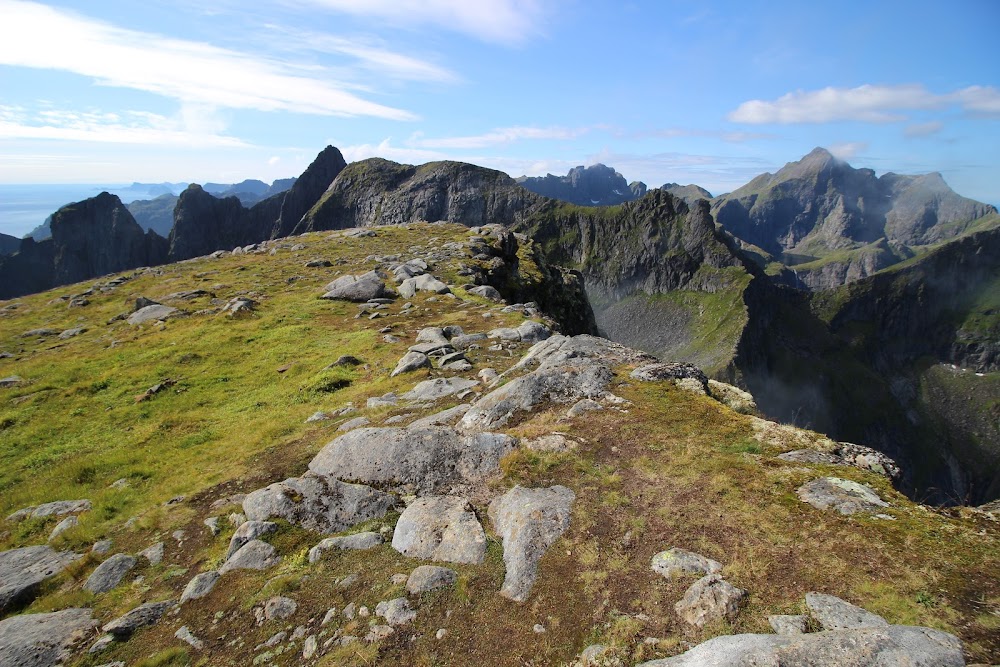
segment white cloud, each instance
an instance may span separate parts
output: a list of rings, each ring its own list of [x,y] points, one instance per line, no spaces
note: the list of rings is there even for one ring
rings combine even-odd
[[[576,128],[550,127],[544,128],[516,126],[517,127],[498,128],[480,135],[424,139],[419,133],[413,135],[407,143],[411,145],[426,148],[461,149],[474,149],[508,144],[521,140],[564,140],[573,139],[589,132],[591,128]]]
[[[865,142],[843,142],[830,145],[828,149],[831,154],[840,159],[846,161],[852,159],[860,153],[868,148],[869,144]]]
[[[969,114],[1000,115],[1000,91],[992,87],[973,86],[946,94],[931,93],[923,85],[863,85],[849,89],[828,87],[817,91],[797,91],[788,93],[773,101],[753,100],[745,102],[727,116],[730,121],[753,124],[773,124],[822,123],[841,121],[855,121],[879,123],[895,122],[907,120],[906,111],[938,109],[956,105]]]
[[[269,166],[275,166],[280,163],[281,159],[279,156],[273,156],[269,158],[267,162]]]
[[[418,26],[431,25],[466,34],[487,42],[504,43],[518,43],[539,32],[544,13],[541,0],[310,0],[311,4],[346,13],[374,18],[387,23],[406,26]]]
[[[166,145],[193,148],[240,148],[249,146],[238,138],[222,134],[224,127],[211,109],[193,106],[184,107],[178,115],[172,118],[146,112],[128,111],[117,113],[94,111],[74,111],[49,108],[31,112],[23,107],[0,107],[0,139],[34,139],[94,142],[118,144]]]
[[[370,116],[398,120],[414,120],[412,113],[366,100],[345,90],[346,86],[324,77],[322,69],[294,65],[207,44],[128,30],[35,3],[16,0],[0,0],[0,64],[71,72],[92,78],[102,85],[141,90],[192,103],[216,107],[348,116]]]
[[[387,138],[378,144],[365,144],[348,146],[340,149],[346,161],[352,162],[373,157],[377,157],[408,164],[419,164],[430,161],[448,159],[446,155],[435,151],[399,147],[391,145],[391,138]]]
[[[940,132],[945,125],[939,121],[931,121],[931,122],[912,124],[908,126],[904,129],[904,135],[909,138],[915,138],[926,137]]]

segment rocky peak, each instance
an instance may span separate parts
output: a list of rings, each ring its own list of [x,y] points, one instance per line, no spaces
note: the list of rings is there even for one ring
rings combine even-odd
[[[573,167],[564,178],[550,174],[543,177],[520,177],[516,181],[530,191],[552,198],[583,206],[614,205],[633,200],[646,194],[646,184],[637,181],[629,184],[622,175],[614,169],[603,164],[599,163],[587,167],[581,166]]]
[[[314,160],[287,192],[277,196],[283,196],[279,215],[271,232],[271,239],[291,235],[303,216],[312,208],[335,179],[347,165],[341,153],[337,148],[328,145]]]

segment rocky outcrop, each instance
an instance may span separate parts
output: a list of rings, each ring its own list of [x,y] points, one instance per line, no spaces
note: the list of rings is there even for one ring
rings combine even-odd
[[[710,201],[713,197],[709,191],[695,184],[682,185],[675,183],[666,183],[659,188],[682,200],[690,206],[700,199],[704,199]]]
[[[316,158],[281,198],[280,212],[270,232],[271,239],[285,237],[293,234],[301,219],[321,198],[347,164],[339,150],[332,146],[327,146]]]
[[[482,562],[486,548],[486,535],[466,499],[454,496],[428,496],[416,500],[407,507],[400,516],[393,535],[392,547],[408,557],[447,562],[477,564]]]
[[[543,177],[531,177],[523,176],[515,180],[528,190],[546,197],[582,206],[604,206],[620,204],[640,197],[646,194],[647,186],[640,182],[628,183],[622,175],[612,168],[599,163],[587,167],[579,166],[572,168],[566,176],[556,176],[549,174]]]
[[[0,613],[5,612],[15,607],[29,602],[36,596],[41,583],[61,572],[69,565],[81,556],[65,552],[60,553],[47,546],[30,546],[21,548],[0,552]]]
[[[248,211],[236,197],[218,199],[196,184],[191,184],[180,196],[174,211],[174,222],[169,238],[169,261],[177,261],[207,254],[216,250],[226,250],[264,240],[265,236],[263,228],[251,226]]]
[[[72,608],[52,613],[19,615],[0,621],[0,664],[16,667],[52,667],[62,664],[71,657],[74,647],[86,639],[98,622],[92,618],[90,610]]]

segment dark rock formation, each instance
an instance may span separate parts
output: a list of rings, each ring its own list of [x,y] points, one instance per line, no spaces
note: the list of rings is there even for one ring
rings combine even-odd
[[[316,203],[341,172],[347,165],[339,150],[328,145],[316,158],[283,196],[281,201],[280,212],[270,233],[271,238],[290,236],[302,218]]]
[[[150,200],[135,200],[125,206],[143,230],[154,230],[160,237],[168,238],[173,225],[173,212],[179,197],[171,193],[167,193]]]
[[[666,183],[659,188],[683,200],[690,206],[699,199],[711,200],[712,196],[709,191],[695,184],[681,185],[674,183]]]
[[[21,239],[6,234],[0,233],[0,256],[7,255],[11,255],[19,251],[21,242]]]
[[[543,196],[582,206],[602,206],[619,204],[645,196],[647,190],[646,185],[640,182],[627,183],[624,177],[612,168],[599,163],[588,167],[579,166],[572,168],[566,176],[556,176],[549,174],[544,177],[520,177],[516,181],[525,188]]]
[[[174,213],[174,224],[169,237],[169,261],[176,261],[199,256],[218,250],[227,250],[263,240],[262,230],[253,228],[247,211],[236,197],[221,199],[214,197],[197,184],[192,184],[180,195]]]

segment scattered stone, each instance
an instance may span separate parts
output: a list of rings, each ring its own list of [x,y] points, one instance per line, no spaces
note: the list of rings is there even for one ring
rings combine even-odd
[[[329,366],[332,367],[339,367],[343,366],[352,367],[358,366],[363,364],[363,361],[354,356],[350,355],[342,355]]]
[[[376,606],[375,615],[384,618],[390,626],[395,627],[409,623],[416,618],[416,612],[411,608],[407,598],[401,597],[386,601],[381,602]]]
[[[469,507],[466,499],[452,496],[429,496],[418,499],[409,505],[398,518],[391,546],[404,555],[414,558],[447,562],[478,564],[482,562],[485,553],[486,537],[482,527]]]
[[[191,632],[187,626],[183,626],[174,633],[175,638],[185,642],[197,650],[202,650],[204,647],[204,643]]]
[[[19,521],[29,517],[34,518],[42,518],[50,516],[61,516],[69,514],[75,514],[90,510],[92,506],[90,500],[82,499],[81,500],[61,501],[56,501],[47,503],[37,506],[26,507],[15,512],[7,517],[7,521]]]
[[[100,653],[109,648],[115,641],[115,636],[108,634],[103,634],[92,644],[88,650],[88,654],[93,654]],[[121,667],[125,667],[125,662],[120,663],[107,663],[110,665],[120,664]]]
[[[441,588],[452,586],[457,580],[457,574],[454,570],[443,567],[428,565],[423,565],[416,568],[405,580],[407,592],[412,595],[417,595]]]
[[[367,399],[366,406],[369,409],[376,409],[395,406],[398,402],[398,397],[394,392],[390,392],[379,397],[372,397]]]
[[[702,370],[692,364],[671,362],[667,363],[658,362],[644,365],[633,370],[629,377],[646,382],[656,382],[668,380],[694,379],[702,386],[702,393],[709,394],[709,388],[708,379]]]
[[[337,586],[341,589],[345,589],[349,588],[359,581],[359,577],[356,573],[351,573],[346,576],[337,583]]]
[[[41,583],[61,572],[69,565],[81,556],[68,552],[57,552],[47,546],[30,546],[21,548],[0,552],[0,614],[15,606],[30,602],[37,594]]]
[[[138,628],[156,624],[169,609],[175,606],[176,602],[170,600],[166,601],[146,603],[130,611],[124,615],[108,623],[102,628],[103,632],[110,633],[118,639],[125,639],[135,632]]]
[[[494,301],[499,302],[503,301],[502,296],[496,288],[488,285],[481,285],[467,290],[469,294]]]
[[[435,637],[438,640],[440,640],[447,636],[447,630],[443,628],[437,630]]]
[[[416,420],[409,425],[409,429],[420,429],[435,426],[454,426],[457,421],[471,408],[470,404],[464,403],[423,418]]]
[[[361,416],[350,420],[342,424],[338,427],[338,431],[344,432],[353,430],[370,424],[370,421],[367,417]]]
[[[413,402],[432,402],[448,396],[454,395],[478,386],[478,381],[455,377],[437,378],[420,382],[411,390],[401,395],[402,399]]]
[[[825,477],[810,481],[803,485],[797,490],[797,494],[800,499],[821,510],[833,509],[843,515],[852,515],[856,513],[875,512],[890,505],[881,499],[874,490],[867,486],[852,481],[834,477]]]
[[[324,468],[318,464],[312,473],[307,473],[301,477],[288,479],[248,494],[242,505],[249,519],[261,521],[273,518],[280,518],[309,530],[327,534],[341,532],[356,524],[383,516],[397,504],[396,498],[392,495],[365,485],[346,483],[338,480],[335,475],[324,474]],[[374,429],[358,429],[336,439],[327,448],[344,439],[355,439],[356,435]],[[313,464],[324,453],[320,452]]]
[[[700,628],[710,623],[725,619],[729,622],[733,622],[747,598],[747,592],[728,583],[717,574],[709,574],[696,581],[685,593],[681,601],[677,602],[674,608],[679,617],[689,625]]]
[[[569,489],[560,485],[547,488],[525,488],[518,485],[491,503],[488,512],[496,533],[502,537],[506,570],[505,578],[500,594],[517,602],[526,601],[537,575],[537,566],[545,552],[569,527],[571,510],[576,495]]]
[[[889,625],[885,619],[834,596],[811,592],[806,595],[806,605],[810,614],[820,625],[825,630],[846,630],[864,628],[885,627]]]
[[[0,379],[0,388],[12,388],[20,385],[24,383],[24,379],[20,376],[14,375],[15,376],[10,376]]]
[[[48,541],[50,542],[66,531],[79,525],[79,520],[74,514],[65,518],[56,525],[50,534]]]
[[[695,553],[677,548],[673,548],[658,553],[653,557],[651,566],[652,570],[668,579],[687,575],[696,574],[700,577],[709,574],[719,574],[722,570],[722,565],[718,562]]]
[[[216,584],[221,575],[220,572],[212,570],[200,573],[196,575],[189,581],[184,590],[180,600],[181,604],[191,600],[199,599],[209,594]]]
[[[708,384],[709,394],[714,398],[736,412],[750,415],[757,413],[757,405],[754,398],[750,393],[732,385],[712,379],[708,379]]]
[[[344,617],[349,620],[353,620],[356,615],[356,606],[353,602],[344,607],[343,613]]]
[[[112,556],[100,564],[92,573],[84,584],[84,589],[96,594],[108,592],[120,584],[125,575],[133,569],[137,563],[137,559],[130,555],[120,553]]]
[[[220,575],[238,569],[246,569],[263,570],[277,565],[280,560],[273,546],[259,540],[251,540],[242,547],[225,562],[219,570]]]
[[[834,454],[812,449],[802,449],[783,453],[775,457],[780,460],[788,462],[812,464],[843,465],[844,462],[842,458]]]
[[[58,338],[62,340],[66,340],[80,335],[87,331],[87,327],[77,327],[75,328],[68,329],[59,334]]]
[[[804,615],[770,615],[768,619],[769,624],[776,633],[782,635],[794,635],[803,634],[808,631],[808,618]]]
[[[390,580],[394,586],[395,585],[405,584],[408,579],[408,575],[401,573],[396,573],[391,576]]]
[[[157,543],[140,552],[139,555],[145,558],[151,566],[159,565],[162,561],[164,553],[164,542],[157,542]]]
[[[373,643],[381,641],[389,637],[394,632],[394,628],[388,625],[376,625],[371,627],[364,640],[369,643]]]
[[[309,550],[309,563],[316,563],[322,556],[323,552],[331,549],[348,550],[367,550],[383,544],[384,539],[379,533],[371,532],[363,532],[347,536],[328,538],[323,540]]]
[[[586,414],[587,412],[603,410],[603,406],[591,399],[584,399],[579,401],[575,404],[567,411],[566,416],[570,418],[575,418]]]
[[[257,304],[254,300],[247,298],[238,298],[231,299],[224,307],[221,312],[228,317],[236,319],[250,317],[255,312]]]
[[[306,262],[304,266],[307,268],[320,268],[331,267],[333,263],[328,260],[324,259],[316,259]]]
[[[451,346],[457,350],[467,350],[481,341],[487,339],[487,335],[483,333],[476,333],[474,334],[464,334],[456,336],[450,339]]]
[[[614,663],[609,663],[604,659],[609,656],[610,648],[601,644],[593,644],[586,647],[581,653],[579,663],[580,667],[603,667]]]
[[[297,603],[288,597],[276,596],[266,600],[264,607],[264,616],[266,620],[284,620],[292,616],[297,609]]]
[[[430,368],[431,364],[430,360],[426,354],[410,351],[401,358],[389,377],[394,377],[403,373],[410,372],[423,368]]]
[[[38,337],[44,337],[57,335],[59,332],[53,329],[47,328],[39,328],[24,332],[19,336],[23,338]]]
[[[247,543],[277,530],[277,524],[267,521],[250,520],[240,525],[232,536],[226,555],[227,560]]]
[[[326,286],[326,291],[321,298],[328,299],[344,300],[361,303],[377,298],[389,297],[393,296],[379,275],[373,272],[360,276],[344,275]]]
[[[218,535],[221,530],[219,523],[219,517],[209,517],[204,520],[203,523],[209,530],[213,536]]]
[[[313,474],[377,485],[381,488],[388,486],[407,492],[421,494],[434,493],[479,482],[499,472],[499,460],[516,447],[516,440],[504,434],[488,433],[463,434],[448,427],[408,428],[359,428],[337,438],[323,448],[308,465]]]
[[[318,650],[318,641],[316,635],[311,635],[306,638],[303,646],[302,657],[304,660],[308,660],[314,657]]]
[[[536,634],[544,634],[546,631],[546,629],[543,625],[539,624],[535,624],[533,627],[533,632]]]
[[[113,544],[112,540],[108,539],[103,539],[95,542],[91,549],[92,552],[98,555],[103,555],[109,552],[112,548]]]
[[[552,335],[550,329],[544,325],[530,320],[527,320],[517,327],[517,332],[521,341],[533,344],[547,339]]]
[[[430,275],[425,273],[402,281],[397,289],[400,295],[404,298],[411,298],[419,291],[429,292],[439,294],[445,294],[451,292],[446,284]]]
[[[524,441],[524,445],[529,449],[533,451],[544,452],[565,452],[574,450],[578,447],[578,443],[565,437],[562,433],[553,433],[536,438]]]
[[[187,314],[182,311],[173,307],[158,304],[154,304],[138,309],[127,318],[127,323],[134,326],[144,324],[149,322],[166,320],[172,318],[181,316]]]
[[[91,610],[73,608],[51,613],[18,615],[0,621],[0,664],[12,667],[52,667],[68,661],[77,645],[88,637],[98,623],[91,616]]]

